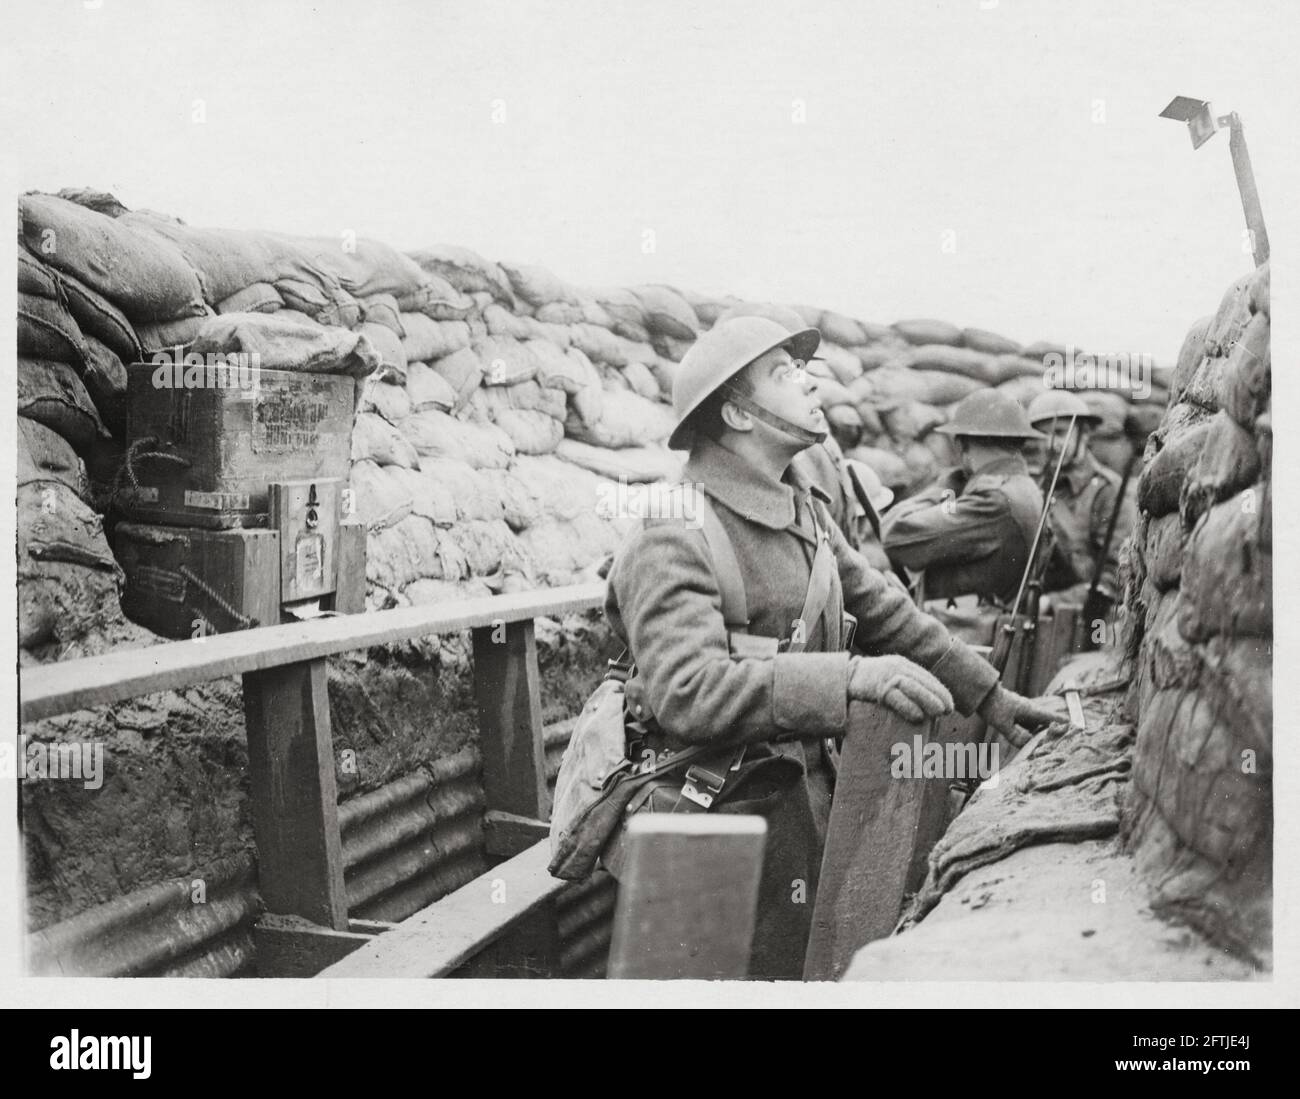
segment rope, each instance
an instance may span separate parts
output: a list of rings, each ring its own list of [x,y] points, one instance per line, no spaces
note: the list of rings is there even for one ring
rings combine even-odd
[[[114,476],[108,500],[110,504],[115,502],[123,487],[123,478],[129,481],[132,488],[139,489],[139,480],[134,467],[136,462],[149,459],[168,461],[187,467],[192,464],[189,460],[179,455],[161,451],[148,451],[143,448],[152,445],[160,445],[160,440],[156,437],[150,436],[135,440],[128,446],[121,465]]]
[[[187,565],[182,564],[178,570],[180,575],[195,586],[242,628],[252,628],[259,624],[256,618],[244,615],[235,608],[216,591],[195,574]]]

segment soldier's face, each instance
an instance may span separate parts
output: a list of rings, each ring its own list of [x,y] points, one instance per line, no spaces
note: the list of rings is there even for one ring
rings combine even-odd
[[[807,372],[803,362],[792,359],[786,350],[779,348],[764,354],[747,368],[753,388],[753,399],[768,410],[809,431],[824,432],[828,429],[824,413],[816,397],[816,379]]]
[[[1053,467],[1061,454],[1063,448],[1067,448],[1064,465],[1068,465],[1077,459],[1082,444],[1083,430],[1077,423],[1072,435],[1069,419],[1056,421],[1054,425],[1050,424],[1038,425],[1038,429],[1048,437],[1044,440],[1030,440],[1026,447],[1026,455],[1031,473],[1036,476],[1042,473],[1050,463]]]

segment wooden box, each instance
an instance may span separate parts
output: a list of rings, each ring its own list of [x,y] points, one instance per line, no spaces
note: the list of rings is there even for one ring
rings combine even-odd
[[[280,623],[280,540],[278,531],[263,529],[210,530],[124,522],[116,526],[114,548],[127,578],[121,606],[127,617],[154,632],[175,640]]]
[[[268,482],[349,477],[355,386],[352,377],[258,369],[252,377],[208,375],[177,376],[171,367],[142,363],[128,367],[127,440],[137,448],[132,464],[139,487],[127,486],[118,499],[128,515],[140,521],[217,529],[268,526]],[[180,461],[146,456],[151,452],[167,453]],[[198,383],[192,389],[175,383],[192,380]]]

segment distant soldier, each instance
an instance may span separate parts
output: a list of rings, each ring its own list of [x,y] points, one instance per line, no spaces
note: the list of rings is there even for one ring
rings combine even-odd
[[[1022,449],[1027,441],[1044,437],[1031,427],[1019,403],[994,389],[975,390],[958,404],[951,421],[935,430],[954,438],[962,459],[960,467],[944,471],[931,486],[896,505],[883,520],[883,541],[892,562],[913,571],[924,571],[924,598],[946,599],[973,594],[988,602],[1005,606],[1013,601],[1028,559],[1044,498],[1030,474]]]
[[[1043,591],[1063,603],[1086,605],[1094,576],[1098,578],[1096,593],[1084,612],[1086,621],[1107,618],[1118,593],[1118,551],[1131,532],[1136,519],[1136,506],[1129,492],[1119,504],[1112,530],[1111,518],[1116,509],[1122,482],[1120,475],[1100,463],[1088,448],[1089,437],[1101,420],[1079,397],[1066,391],[1052,390],[1037,396],[1028,407],[1028,419],[1046,438],[1031,453],[1031,470],[1051,471],[1066,448],[1050,516],[1054,539],[1053,553],[1044,578]],[[1077,426],[1069,441],[1071,416]]]

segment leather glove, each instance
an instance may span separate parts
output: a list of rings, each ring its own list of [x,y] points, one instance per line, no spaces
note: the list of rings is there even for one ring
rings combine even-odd
[[[934,675],[902,656],[889,655],[878,657],[855,657],[848,685],[848,695],[850,699],[880,703],[906,719],[918,723],[953,711],[953,701],[947,689]]]
[[[1015,747],[1021,747],[1031,739],[1033,733],[1042,727],[1063,719],[1060,715],[1039,702],[1027,698],[998,685],[990,693],[978,709],[979,714],[991,728],[1004,737]]]

